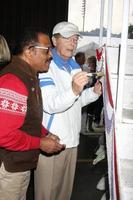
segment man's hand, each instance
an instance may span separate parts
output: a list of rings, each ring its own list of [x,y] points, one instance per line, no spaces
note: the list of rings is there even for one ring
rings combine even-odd
[[[99,95],[103,94],[102,93],[102,83],[99,81],[97,81],[94,86],[94,92],[98,94]]]
[[[40,149],[45,152],[48,153],[55,153],[60,151],[64,149],[65,149],[65,145],[59,143],[59,139],[57,140],[58,139],[54,139],[48,136],[44,136],[46,137],[42,137],[40,141]]]
[[[57,135],[50,133],[48,133],[47,137],[52,138],[52,139],[57,141],[58,143],[60,141],[59,137]]]
[[[76,73],[73,77],[72,84],[72,89],[75,95],[79,95],[82,91],[84,87],[89,81],[88,77],[87,76],[87,72],[82,72],[84,71]]]

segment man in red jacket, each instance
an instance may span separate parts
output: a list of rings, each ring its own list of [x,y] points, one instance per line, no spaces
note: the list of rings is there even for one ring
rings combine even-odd
[[[26,193],[30,178],[30,170],[36,168],[38,160],[39,153],[39,149],[47,153],[52,153],[60,151],[65,147],[59,143],[59,139],[56,135],[48,134],[46,129],[42,125],[42,111],[43,113],[41,94],[38,82],[37,76],[37,72],[42,72],[48,70],[51,59],[51,43],[49,37],[44,30],[37,29],[28,29],[20,38],[16,54],[12,59],[11,63],[4,68],[0,73],[0,200],[22,200],[26,199]]]

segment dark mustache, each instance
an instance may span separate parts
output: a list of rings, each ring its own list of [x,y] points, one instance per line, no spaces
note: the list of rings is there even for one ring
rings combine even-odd
[[[51,56],[50,58],[45,61],[47,62],[51,62],[51,61],[53,58]]]

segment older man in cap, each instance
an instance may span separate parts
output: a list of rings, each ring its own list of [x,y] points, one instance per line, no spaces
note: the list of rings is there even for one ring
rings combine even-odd
[[[79,37],[81,37],[77,26],[72,23],[68,22],[60,22],[54,27],[52,40],[55,47],[52,51],[53,60],[50,65],[49,71],[47,73],[43,73],[39,75],[43,99],[43,123],[46,128],[50,131],[55,133],[59,136],[61,144],[65,144],[66,148],[65,150],[51,156],[43,155],[45,154],[40,155],[37,169],[35,173],[35,200],[70,200],[73,184],[75,171],[77,155],[77,147],[79,143],[79,135],[81,127],[81,108],[86,105],[98,99],[98,98],[101,93],[101,86],[98,82],[93,88],[83,90],[84,86],[88,83],[87,73],[82,71],[79,65],[75,61],[72,57],[76,49]]]

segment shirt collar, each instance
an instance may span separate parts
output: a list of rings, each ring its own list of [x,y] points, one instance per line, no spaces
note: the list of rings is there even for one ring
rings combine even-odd
[[[79,69],[80,67],[78,63],[72,58],[68,59],[69,60],[64,60],[63,58],[59,56],[55,48],[53,50],[52,48],[52,53],[53,59],[55,63],[60,69],[68,71],[70,74],[72,70],[75,69]]]

